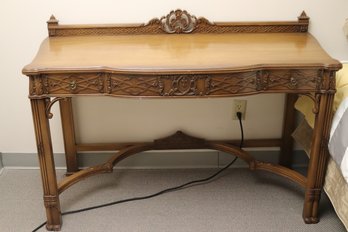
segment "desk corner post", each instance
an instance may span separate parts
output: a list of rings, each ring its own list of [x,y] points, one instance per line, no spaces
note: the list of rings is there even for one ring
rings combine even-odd
[[[50,130],[49,123],[49,119],[46,112],[46,108],[48,103],[47,99],[31,99],[31,104],[36,138],[38,153],[39,162],[43,186],[44,200],[44,204],[46,209],[47,221],[46,228],[49,230],[60,230],[62,223],[59,196],[57,184],[56,174],[53,153]]]
[[[317,97],[319,106],[315,119],[315,123],[313,132],[311,150],[309,164],[307,174],[307,179],[303,212],[303,218],[306,224],[319,223],[318,210],[320,198],[324,182],[329,154],[328,147],[329,137],[332,119],[332,108],[335,94],[334,87],[335,77],[334,72],[325,72],[324,77],[322,92],[317,93]]]
[[[291,135],[295,128],[296,118],[296,112],[294,108],[294,105],[299,95],[291,93],[287,93],[289,94],[286,94],[285,104],[284,115],[283,128],[282,137],[281,150],[279,160],[279,164],[286,167],[290,168],[292,164],[293,153],[293,139]]]
[[[72,174],[78,171],[77,156],[76,142],[75,135],[74,121],[73,114],[72,100],[69,96],[69,98],[64,98],[63,100],[59,101],[60,107],[60,111],[62,124],[62,128],[64,141],[65,154],[66,158],[67,171],[67,175]]]

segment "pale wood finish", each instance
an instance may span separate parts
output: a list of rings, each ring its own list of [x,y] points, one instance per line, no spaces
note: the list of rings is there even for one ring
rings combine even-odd
[[[332,109],[334,94],[324,94],[320,96],[320,101],[318,114],[316,114],[315,122],[312,141],[310,158],[307,176],[308,180],[306,184],[305,203],[304,202],[303,216],[306,223],[316,223],[319,221],[318,212],[319,202],[323,185],[325,175],[326,171],[327,161],[329,157],[328,144],[332,118]],[[326,73],[326,79],[335,79],[332,73]]]
[[[115,165],[122,160],[132,155],[143,151],[150,150],[175,149],[213,149],[228,153],[238,157],[247,163],[251,170],[262,170],[267,171],[281,175],[299,184],[303,187],[305,187],[306,177],[294,171],[279,165],[266,163],[255,160],[249,153],[232,144],[220,141],[207,141],[203,139],[194,137],[187,135],[180,131],[168,137],[146,143],[139,143],[120,148],[118,152],[105,163],[87,168],[77,173],[73,174],[59,183],[58,188],[59,193],[61,193],[69,187],[87,177],[102,173],[112,172]],[[100,144],[98,148],[103,148]],[[263,140],[267,143],[268,141]]]
[[[298,98],[296,94],[287,94],[286,98],[284,114],[283,128],[282,139],[281,152],[280,156],[279,163],[280,164],[289,168],[291,167],[292,161],[292,157],[293,147],[294,141],[291,134],[294,130],[296,126],[296,111],[294,107],[294,105],[297,99]]]
[[[196,18],[185,11],[177,10],[159,19],[153,19],[148,24],[128,25],[60,25],[53,16],[48,22],[49,37],[44,40],[37,55],[31,64],[24,67],[23,73],[29,76],[29,96],[31,100],[44,193],[44,199],[47,217],[47,230],[59,230],[62,223],[58,195],[72,185],[87,177],[97,174],[112,171],[114,165],[123,159],[136,153],[147,150],[176,149],[215,149],[235,155],[248,163],[251,170],[265,170],[285,177],[301,185],[305,190],[303,217],[306,223],[318,223],[318,208],[328,154],[327,143],[332,114],[332,103],[335,92],[335,72],[341,68],[341,64],[329,56],[320,46],[314,37],[307,32],[309,19],[304,12],[299,16],[297,21],[283,22],[214,23],[202,18]],[[282,139],[246,140],[246,146],[281,146],[283,154],[281,162],[288,166],[292,147],[290,135],[294,121],[292,105],[297,94],[310,95],[315,104],[313,111],[316,115],[308,173],[306,177],[284,166],[260,162],[238,146],[238,141],[208,141],[178,132],[168,137],[144,143],[80,144],[75,141],[74,123],[71,97],[80,95],[128,97],[231,97],[262,93],[287,93],[288,97]],[[57,184],[48,119],[52,118],[51,107],[56,101],[60,101],[64,141],[69,176]],[[104,164],[77,171],[77,151],[120,150]]]
[[[59,197],[53,154],[49,124],[48,118],[46,112],[47,101],[44,99],[38,99],[36,100],[31,100],[31,103],[35,130],[39,161],[41,173],[43,187],[44,199],[44,205],[46,209],[47,221],[47,230],[60,230],[62,222],[61,215]]]
[[[262,170],[274,173],[287,178],[291,180],[305,188],[306,186],[307,180],[308,179],[299,173],[295,171],[283,166],[275,164],[256,161],[256,163],[254,169],[257,170]]]
[[[141,144],[143,143],[120,143],[114,142],[116,143],[95,143],[81,144],[77,144],[77,151],[83,152],[86,151],[114,151],[123,149],[123,148],[135,145]],[[252,140],[250,139],[246,139],[248,140],[244,140],[243,147],[280,147],[282,143],[283,142],[279,139],[256,139]],[[240,142],[239,140],[221,140],[216,141],[211,142],[230,144],[235,146],[239,146]]]
[[[61,118],[62,122],[62,129],[64,141],[64,145],[66,158],[67,162],[67,175],[71,174],[77,171],[78,171],[77,156],[77,148],[75,136],[75,131],[74,120],[73,115],[72,100],[71,98],[66,98],[63,100],[59,101],[60,105]]]
[[[306,33],[260,33],[252,34],[248,33],[234,34],[224,34],[151,35],[93,36],[55,37],[46,39],[42,44],[34,61],[23,69],[23,73],[27,75],[35,75],[41,73],[74,72],[107,72],[132,74],[133,73],[155,73],[168,74],[194,72],[198,73],[239,71],[272,68],[286,68],[290,67],[311,68],[338,68],[339,63],[328,56],[311,35]]]

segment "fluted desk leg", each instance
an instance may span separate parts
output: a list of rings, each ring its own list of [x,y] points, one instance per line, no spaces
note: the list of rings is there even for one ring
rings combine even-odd
[[[316,96],[317,108],[316,117],[312,140],[311,152],[308,170],[303,213],[303,218],[306,223],[317,223],[319,220],[318,213],[318,209],[321,193],[323,187],[328,157],[329,157],[328,147],[329,135],[331,125],[332,117],[332,106],[334,95],[333,93],[327,92]]]
[[[78,171],[77,156],[76,144],[75,135],[74,121],[73,116],[72,99],[70,98],[64,98],[64,100],[59,100],[60,108],[63,134],[65,151],[67,170],[67,175],[69,175]]]
[[[293,144],[294,144],[293,140],[292,135],[291,135],[295,128],[296,120],[296,112],[294,106],[295,103],[298,97],[297,94],[287,94],[286,96],[285,105],[284,116],[283,127],[282,138],[281,151],[279,160],[279,164],[286,167],[291,168],[293,159]]]
[[[60,208],[59,195],[57,189],[57,183],[55,167],[52,146],[50,130],[48,116],[46,110],[47,103],[49,99],[31,99],[31,103],[34,123],[38,153],[39,163],[40,167],[43,186],[44,199],[44,203],[46,210],[47,220],[47,224],[46,226],[48,230],[60,230],[62,223],[61,212]]]

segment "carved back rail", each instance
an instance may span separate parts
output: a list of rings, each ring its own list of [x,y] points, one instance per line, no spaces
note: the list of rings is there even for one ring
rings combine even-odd
[[[101,35],[141,34],[156,34],[203,33],[263,33],[267,32],[292,33],[307,32],[308,30],[309,18],[303,10],[302,14],[298,17],[298,21],[270,22],[245,22],[225,23],[211,22],[205,18],[197,18],[186,11],[180,10],[175,10],[159,19],[157,18],[151,20],[146,24],[118,25],[59,25],[58,20],[52,15],[50,19],[47,23],[50,37],[57,36],[78,36]]]

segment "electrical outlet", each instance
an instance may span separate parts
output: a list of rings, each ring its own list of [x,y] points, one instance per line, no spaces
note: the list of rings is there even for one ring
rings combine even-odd
[[[245,120],[246,110],[247,100],[245,100],[235,99],[234,102],[233,114],[233,118],[234,120],[238,120],[238,118],[236,114],[237,112],[241,112],[242,114],[242,119]]]

